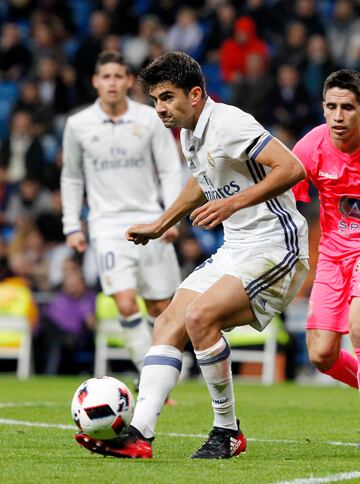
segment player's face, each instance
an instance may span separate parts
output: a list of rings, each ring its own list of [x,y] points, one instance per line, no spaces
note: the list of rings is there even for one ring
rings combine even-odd
[[[347,89],[341,89],[336,87],[330,89],[326,92],[325,99],[323,103],[324,115],[332,137],[333,141],[341,143],[347,143],[356,138],[359,144],[360,138],[360,104],[357,100],[355,94]]]
[[[175,86],[170,82],[162,82],[150,88],[149,95],[153,99],[156,111],[166,128],[173,128],[177,127],[182,128],[193,129],[196,123],[195,114],[195,110],[194,109],[197,103],[197,91],[200,89],[200,95],[201,93],[201,89],[196,87],[186,94],[182,89]]]
[[[127,93],[132,84],[132,77],[128,75],[127,71],[125,66],[115,63],[108,63],[101,66],[98,73],[93,76],[93,84],[98,93],[99,96],[104,103],[116,105],[124,100]]]

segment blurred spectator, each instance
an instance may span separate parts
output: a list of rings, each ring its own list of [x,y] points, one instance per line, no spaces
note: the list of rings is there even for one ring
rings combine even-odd
[[[44,152],[39,138],[34,133],[34,127],[31,115],[25,111],[19,111],[12,114],[10,129],[10,133],[1,146],[0,151],[0,164],[7,168],[7,175],[9,183],[18,183],[26,177],[30,177],[40,180],[42,179],[44,163]]]
[[[269,120],[263,107],[267,104],[269,95],[273,88],[274,82],[270,74],[267,70],[267,65],[262,56],[254,53],[248,56],[246,62],[246,74],[233,83],[231,87],[231,92],[230,103],[251,114],[262,124],[266,125]]]
[[[110,21],[109,32],[119,36],[131,34],[135,34],[137,30],[137,20],[135,14],[133,2],[132,0],[101,0],[98,4],[98,9],[106,12]]]
[[[353,0],[335,0],[333,17],[326,27],[326,32],[329,44],[329,48],[334,62],[337,66],[343,66],[347,55],[347,51],[350,40],[355,32],[357,20],[354,10],[354,4]]]
[[[34,124],[39,124],[43,127],[41,129],[42,132],[46,131],[47,124],[51,118],[51,110],[41,101],[40,97],[39,88],[37,83],[35,79],[25,79],[20,86],[20,94],[18,100],[14,106],[13,111],[24,111],[28,112],[31,116]]]
[[[29,323],[34,329],[38,321],[38,310],[31,291],[27,285],[27,281],[13,272],[10,267],[8,259],[3,256],[0,259],[0,314],[4,314],[14,316],[21,316],[26,318]]]
[[[43,21],[41,17],[37,20],[36,16],[32,16],[31,34],[31,38],[30,45],[33,56],[38,61],[44,57],[51,57],[59,59],[63,58],[62,57],[62,51],[60,47],[60,43],[58,41],[55,30],[52,28],[48,22]]]
[[[46,242],[49,243],[63,243],[65,240],[63,235],[62,218],[62,208],[60,192],[60,187],[58,189],[52,192],[52,202],[46,211],[41,213],[36,219],[36,224]]]
[[[95,293],[91,290],[87,289],[81,272],[74,270],[65,273],[63,287],[60,293],[59,292],[43,311],[42,328],[47,357],[45,373],[53,376],[59,372],[61,361],[63,356],[70,360],[70,365],[68,365],[68,369],[74,365],[74,356],[79,352],[93,352],[93,333],[95,325]],[[92,371],[89,367],[87,371]]]
[[[92,75],[94,71],[97,57],[102,49],[102,43],[105,37],[109,32],[109,19],[108,14],[104,11],[96,11],[91,14],[89,21],[89,33],[80,43],[75,56],[74,65],[79,81],[80,91],[79,89],[80,98],[79,103],[86,103],[91,101],[95,98],[95,94],[91,82]]]
[[[41,0],[36,7],[40,8],[45,18],[49,21],[51,26],[58,31],[59,34],[62,33],[61,39],[64,39],[67,34],[73,33],[75,29],[75,25],[73,19],[72,10],[69,5],[69,1],[72,2],[72,0]]]
[[[255,53],[261,56],[264,60],[264,62],[268,62],[268,49],[264,41],[257,37],[255,23],[250,17],[241,17],[236,20],[233,36],[222,43],[220,50],[220,65],[223,79],[228,82],[232,82],[246,73],[246,61],[248,56]]]
[[[17,227],[8,249],[11,265],[16,273],[20,275],[26,279],[33,290],[39,292],[47,292],[57,290],[61,285],[63,281],[63,264],[65,260],[72,256],[73,251],[64,244],[58,243],[54,243],[46,241],[41,232],[34,223],[29,225],[17,226]]]
[[[293,21],[287,25],[285,40],[277,55],[275,56],[274,63],[275,67],[284,64],[290,64],[296,66],[300,70],[304,67],[306,56],[306,51],[307,33],[305,25],[298,21]]]
[[[171,26],[175,23],[176,15],[179,8],[182,4],[181,0],[158,0],[152,2],[151,9],[151,13],[157,16],[167,28]]]
[[[38,216],[46,212],[53,207],[53,200],[50,192],[42,187],[38,180],[39,179],[27,177],[21,182],[18,191],[14,191],[10,196],[7,208],[5,212],[5,221],[9,224],[13,225],[18,224],[22,225],[25,224],[34,223]]]
[[[354,26],[353,34],[349,40],[348,47],[346,50],[346,56],[344,60],[344,66],[347,68],[358,70],[360,69],[360,20],[358,20]]]
[[[204,39],[204,34],[198,21],[196,12],[193,8],[185,6],[179,10],[176,16],[176,22],[170,27],[165,36],[164,43],[166,50],[171,51],[178,51],[180,50],[199,60],[202,56],[204,47],[203,43]]]
[[[302,23],[306,28],[308,35],[318,34],[323,35],[325,34],[324,26],[319,17],[319,13],[317,11],[317,6],[315,0],[296,0],[294,7],[294,19]]]
[[[10,262],[12,267],[15,272],[26,280],[33,291],[41,292],[50,290],[49,279],[49,264],[47,258],[45,241],[36,226],[31,226],[18,233],[18,241],[19,245],[16,250],[16,244],[11,244],[9,251]],[[22,234],[23,240],[19,240]],[[16,243],[16,235],[14,241]]]
[[[36,70],[40,101],[47,107],[51,113],[52,117],[57,113],[66,113],[77,105],[78,99],[76,81],[76,75],[74,70],[70,65],[63,66],[60,70],[60,65],[58,60],[52,57],[44,57],[39,60]]]
[[[271,43],[272,31],[274,27],[273,23],[273,19],[271,14],[271,10],[266,0],[246,0],[245,4],[241,10],[241,14],[252,18],[255,23],[258,34],[262,39],[266,41]]]
[[[235,21],[237,16],[237,12],[235,7],[232,3],[225,1],[226,2],[221,2],[215,7],[215,11],[213,17],[210,21],[210,26],[208,34],[206,40],[206,50],[218,50],[221,44],[226,40],[232,36],[234,28]]]
[[[136,72],[141,68],[145,60],[150,55],[150,46],[152,42],[161,42],[163,35],[162,26],[160,20],[154,15],[146,15],[139,20],[139,28],[136,35],[125,37],[123,40],[123,44],[122,49],[124,57],[129,66]]]
[[[290,131],[295,138],[299,137],[307,127],[312,125],[313,121],[312,110],[311,111],[309,96],[305,88],[300,79],[299,71],[295,66],[285,64],[280,66],[277,73],[276,84],[269,98],[268,104],[270,121],[272,125],[280,125]]]
[[[35,9],[37,5],[37,0],[24,0],[20,1],[16,0],[10,0],[6,3],[8,3],[8,14],[9,18],[13,21],[23,20],[27,20]]]
[[[102,50],[108,50],[121,51],[122,42],[120,36],[113,34],[109,34],[104,37],[102,44]]]
[[[0,242],[4,236],[4,232],[6,229],[5,216],[5,212],[7,208],[11,193],[15,187],[8,183],[7,175],[7,171],[5,167],[0,166],[0,232],[1,236],[0,237]],[[1,251],[0,256],[1,258]]]
[[[307,46],[307,55],[303,72],[303,78],[304,84],[310,96],[314,111],[316,116],[317,122],[321,123],[323,118],[322,97],[323,83],[328,75],[336,69],[330,57],[325,37],[316,33],[315,35],[310,36]]]
[[[188,235],[181,237],[178,246],[178,252],[180,257],[181,269],[181,273],[183,278],[185,278],[199,265],[204,261],[205,257],[204,253],[196,237],[191,235]]]
[[[5,79],[15,81],[22,79],[28,71],[31,65],[31,61],[32,61],[30,52],[26,46],[22,43],[19,28],[15,23],[5,23],[2,27],[2,33],[0,39],[0,79]]]

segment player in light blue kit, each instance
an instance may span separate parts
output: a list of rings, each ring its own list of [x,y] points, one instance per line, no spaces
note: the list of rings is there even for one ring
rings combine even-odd
[[[125,239],[125,231],[135,222],[151,221],[164,211],[160,203],[162,197],[165,208],[169,207],[181,191],[181,172],[179,156],[174,139],[170,131],[165,129],[153,108],[127,98],[127,92],[133,81],[121,55],[113,51],[105,51],[99,55],[92,83],[100,96],[94,104],[69,117],[66,124],[63,143],[64,153],[64,163],[61,180],[64,231],[68,245],[82,253],[87,247],[86,238],[80,222],[80,215],[85,188],[90,211],[88,221],[91,244],[95,249],[103,291],[115,299],[120,313],[124,339],[134,363],[140,373],[144,358],[151,345],[151,336],[147,322],[142,319],[136,299],[136,293],[140,294],[145,300],[151,323],[166,308],[180,281],[180,273],[174,249],[171,243],[177,235],[177,228],[172,228],[164,234],[162,238],[146,247],[135,247]]]
[[[186,54],[175,52],[161,56],[143,70],[140,79],[152,98],[159,116],[167,128],[181,127],[181,145],[189,167],[193,175],[173,205],[153,223],[133,225],[128,231],[128,239],[136,244],[145,244],[158,237],[189,213],[194,225],[210,229],[223,222],[224,230],[224,244],[217,252],[183,281],[167,309],[156,320],[153,337],[153,344],[145,359],[140,381],[139,398],[131,424],[126,434],[110,441],[97,441],[82,434],[76,436],[78,443],[93,452],[120,457],[152,457],[151,443],[156,422],[166,397],[178,380],[185,342],[190,338],[211,397],[214,414],[214,426],[207,440],[191,458],[217,459],[235,456],[246,450],[246,439],[241,431],[235,413],[230,350],[221,330],[248,324],[261,331],[274,316],[282,312],[300,289],[308,270],[307,224],[296,208],[295,200],[290,188],[305,177],[305,170],[294,154],[273,137],[250,115],[234,107],[215,102],[207,96],[203,76],[199,64]]]

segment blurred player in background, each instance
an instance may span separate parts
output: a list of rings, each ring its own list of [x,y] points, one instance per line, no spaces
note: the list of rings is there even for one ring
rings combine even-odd
[[[182,352],[189,337],[210,394],[214,415],[214,425],[208,439],[191,458],[216,459],[233,457],[246,450],[246,441],[236,418],[229,346],[221,331],[237,325],[251,325],[261,332],[275,315],[281,313],[300,288],[307,273],[307,224],[296,208],[294,197],[289,188],[305,177],[305,171],[295,156],[268,132],[250,115],[232,106],[216,103],[207,96],[204,79],[199,64],[186,54],[174,52],[159,57],[143,70],[140,79],[154,101],[157,112],[166,127],[182,127],[181,144],[188,165],[193,175],[175,202],[154,223],[133,225],[128,231],[128,239],[136,244],[147,244],[150,239],[160,238],[171,227],[189,213],[195,226],[211,229],[223,222],[225,239],[224,245],[210,258],[194,270],[179,287],[170,305],[156,320],[153,337],[153,345],[146,356],[140,380],[139,397],[131,425],[123,436],[107,441],[96,441],[81,433],[76,436],[77,442],[93,452],[120,457],[151,457],[155,424],[168,394],[177,382],[182,364]]]
[[[352,70],[341,70],[331,74],[325,81],[323,92],[323,106],[326,123],[315,128],[302,138],[294,148],[294,152],[302,162],[307,172],[307,178],[294,187],[295,196],[300,201],[309,202],[309,179],[313,182],[319,193],[320,203],[320,220],[322,233],[319,248],[319,256],[315,279],[310,297],[307,324],[307,344],[310,361],[322,372],[338,380],[355,388],[359,388],[360,376],[359,370],[360,364],[360,73]],[[354,357],[341,346],[342,335],[349,333],[357,357]]]
[[[148,312],[148,319],[152,326],[155,318],[166,308],[181,278],[176,255],[172,243],[179,231],[173,227],[164,233],[160,241],[155,241],[147,247],[136,247],[125,239],[126,229],[135,222],[151,221],[162,213],[161,198],[166,209],[178,195],[181,189],[181,176],[179,155],[173,136],[162,124],[153,108],[129,99],[127,93],[134,81],[121,55],[115,51],[104,51],[99,55],[93,79],[93,85],[99,96],[93,105],[69,117],[65,127],[63,143],[64,162],[61,180],[61,188],[63,208],[63,223],[67,244],[79,252],[84,252],[87,247],[87,238],[81,224],[80,217],[85,189],[89,208],[88,227],[91,244],[95,249],[102,288],[105,294],[114,296],[120,315],[120,321],[126,346],[137,369],[141,371],[144,358],[151,344],[151,334],[147,322],[140,313],[136,298],[137,293],[144,298]]]

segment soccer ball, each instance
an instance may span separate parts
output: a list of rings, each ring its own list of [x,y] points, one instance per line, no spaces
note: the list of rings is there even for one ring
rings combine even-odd
[[[134,399],[132,393],[124,383],[112,377],[105,376],[98,378],[91,378],[83,382],[76,390],[72,401],[71,408],[72,416],[75,423],[82,432],[93,438],[103,440],[114,438],[121,433],[124,427],[130,423],[133,414],[134,404]]]

